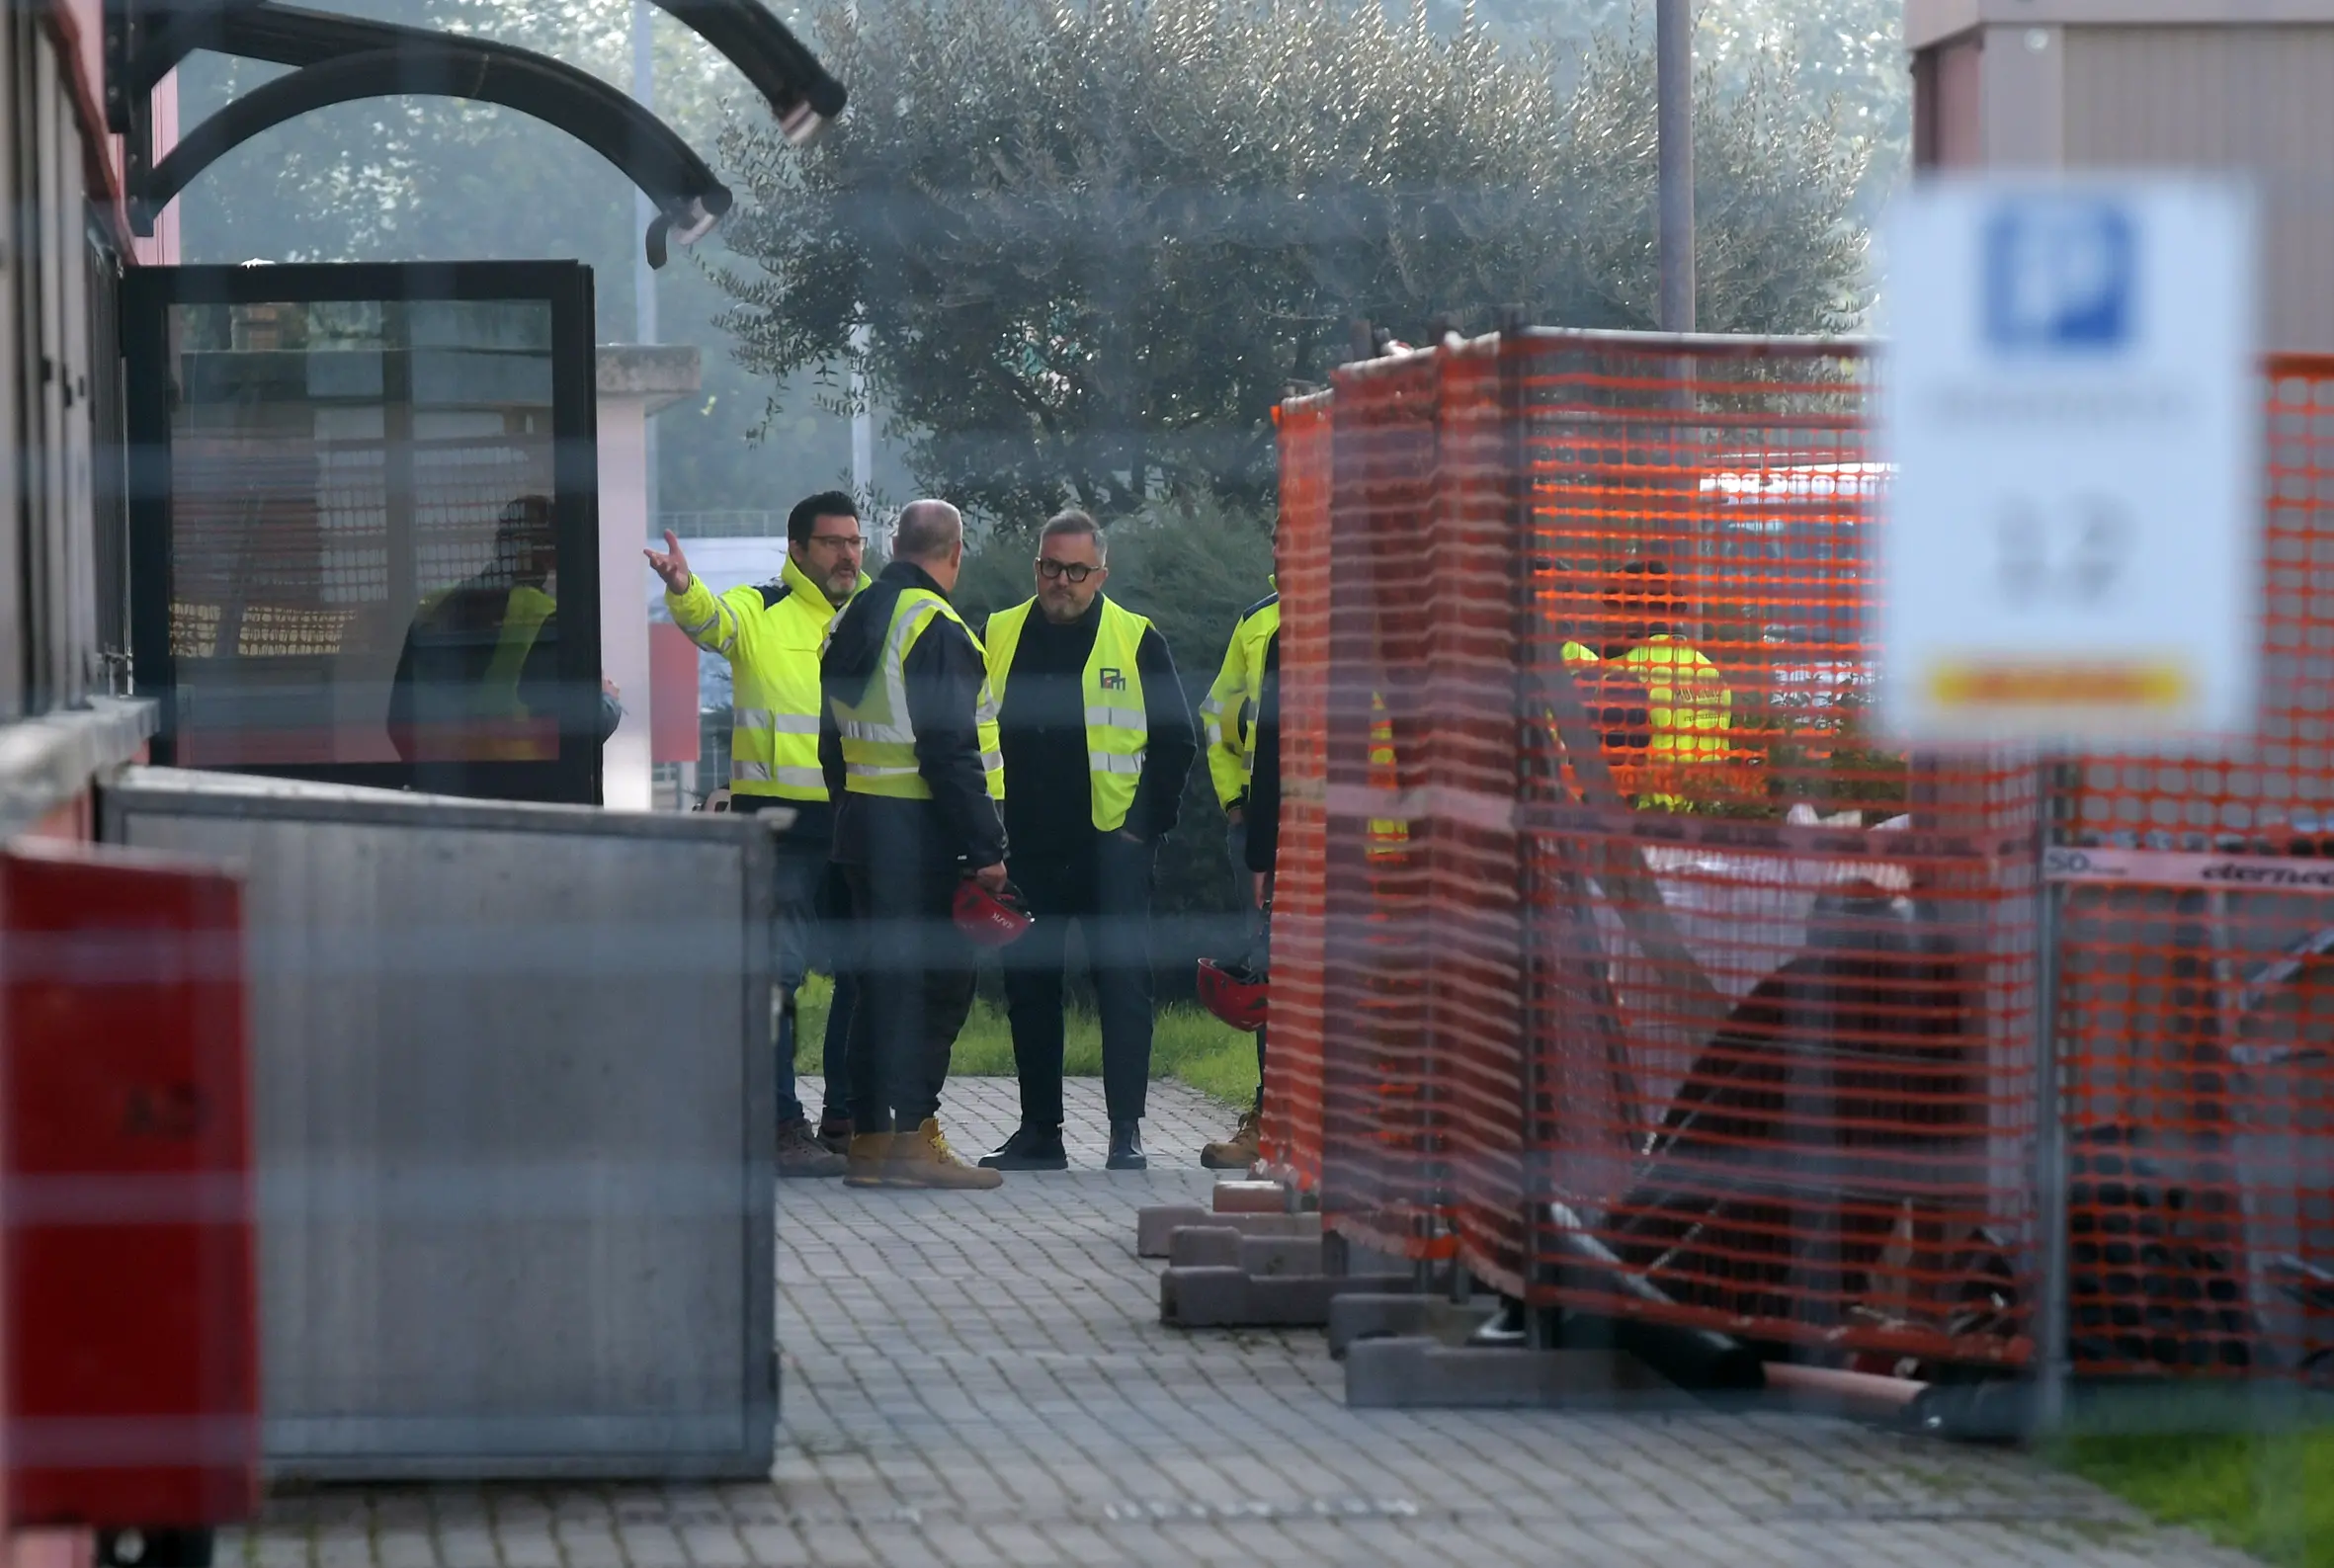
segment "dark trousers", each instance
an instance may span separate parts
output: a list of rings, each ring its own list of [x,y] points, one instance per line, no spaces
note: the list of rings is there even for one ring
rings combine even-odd
[[[1031,931],[1002,953],[1024,1123],[1055,1127],[1063,1123],[1064,980],[1068,927],[1080,925],[1100,1016],[1106,1106],[1110,1121],[1137,1120],[1144,1114],[1152,1045],[1152,980],[1149,928],[1156,852],[1153,843],[1132,843],[1118,834],[1096,832],[1070,853],[1014,856],[1008,867],[1036,919]]]
[[[1269,926],[1265,914],[1254,902],[1254,874],[1246,862],[1246,832],[1244,823],[1227,824],[1227,852],[1232,869],[1237,907],[1242,911],[1246,949],[1245,960],[1252,969],[1263,970],[1269,966]],[[1254,1106],[1262,1112],[1268,1028],[1255,1032],[1259,1085]]]
[[[773,930],[775,992],[774,1046],[777,1060],[778,1114],[781,1123],[805,1118],[796,1091],[796,996],[805,973],[818,968],[834,975],[836,982],[822,1043],[825,1113],[832,1116],[845,1103],[847,1038],[857,985],[841,955],[849,901],[841,868],[830,862],[830,846],[823,841],[799,843],[781,840],[777,853],[777,907]]]
[[[955,1041],[969,1013],[975,984],[975,951],[953,923],[953,896],[963,871],[956,861],[928,853],[922,811],[884,811],[886,829],[867,834],[865,862],[843,866],[853,918],[850,961],[857,973],[857,997],[850,1024],[848,1069],[854,1132],[914,1131],[939,1109]],[[920,802],[883,802],[884,806],[917,806]]]

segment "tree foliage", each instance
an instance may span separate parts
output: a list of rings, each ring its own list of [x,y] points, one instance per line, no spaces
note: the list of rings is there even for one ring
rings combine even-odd
[[[733,127],[723,149],[750,194],[729,242],[760,265],[723,275],[742,360],[773,376],[852,364],[854,326],[871,328],[862,363],[922,482],[1010,525],[1027,524],[1068,498],[1108,516],[1162,494],[1265,495],[1272,480],[1271,407],[1292,382],[1320,382],[1345,356],[1348,319],[1363,315],[1414,338],[1439,313],[1479,328],[1507,303],[1547,324],[1649,327],[1655,294],[1653,84],[1645,40],[1610,35],[1575,59],[1500,44],[1473,25],[1452,36],[1340,0],[898,0],[862,14],[837,1],[813,15],[819,50],[859,94],[847,119],[803,156],[759,127]],[[1726,84],[1705,70],[1698,109],[1701,318],[1710,330],[1833,331],[1862,312],[1862,237],[1851,216],[1865,148],[1795,91],[1787,62],[1763,54]]]

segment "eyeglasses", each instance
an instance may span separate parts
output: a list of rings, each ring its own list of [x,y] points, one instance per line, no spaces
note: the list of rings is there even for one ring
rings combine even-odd
[[[1048,580],[1065,579],[1073,585],[1081,584],[1091,575],[1102,568],[1081,563],[1071,563],[1041,557],[1036,562],[1039,573]]]
[[[861,548],[864,544],[864,538],[860,536],[813,536],[808,538],[807,543],[838,547]]]

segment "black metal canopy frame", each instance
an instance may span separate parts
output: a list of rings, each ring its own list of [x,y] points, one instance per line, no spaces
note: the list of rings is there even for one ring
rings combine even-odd
[[[151,235],[155,216],[214,161],[253,136],[310,110],[367,98],[410,94],[459,97],[510,108],[562,129],[606,157],[647,195],[658,211],[644,239],[650,265],[664,265],[668,240],[688,244],[703,236],[732,206],[732,194],[683,139],[630,97],[579,68],[510,44],[254,0],[106,0],[107,112],[111,128],[125,137],[128,212],[134,232]],[[842,112],[847,91],[758,0],[655,0],[658,5],[733,62],[770,104],[789,142],[802,145]],[[206,49],[295,68],[236,100],[189,131],[158,163],[152,157],[150,103],[155,86],[191,53]]]

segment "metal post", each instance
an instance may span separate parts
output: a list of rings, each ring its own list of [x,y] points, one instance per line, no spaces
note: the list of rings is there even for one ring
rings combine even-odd
[[[652,0],[632,0],[631,38],[632,59],[631,96],[645,109],[654,110],[653,12]],[[651,345],[659,342],[658,304],[654,270],[649,266],[643,243],[634,256],[635,337],[638,344]],[[652,415],[645,421],[643,462],[647,488],[646,507],[652,537],[661,509],[658,476],[658,427]],[[643,235],[658,213],[646,195],[634,190],[635,235]]]
[[[1695,223],[1693,128],[1693,0],[1656,0],[1656,50],[1658,168],[1659,328],[1667,332],[1693,332],[1696,328]]]
[[[2060,892],[2047,873],[2054,836],[2060,766],[2046,759],[2038,771],[2037,998],[2035,1011],[2036,1094],[2036,1196],[2041,1271],[2038,1320],[2032,1327],[2036,1388],[2034,1436],[2040,1440],[2057,1432],[2063,1424],[2069,1353],[2069,1286],[2068,1153],[2058,1009]]]

